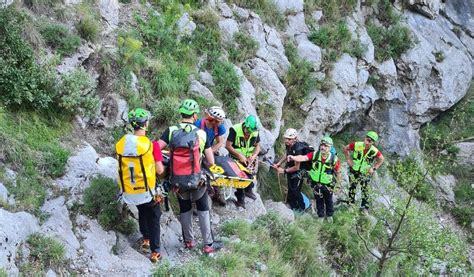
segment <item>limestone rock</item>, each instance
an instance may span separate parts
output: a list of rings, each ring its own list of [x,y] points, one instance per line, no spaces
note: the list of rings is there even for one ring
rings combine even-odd
[[[8,202],[8,192],[7,188],[2,184],[4,183],[0,183],[0,203],[3,202]]]
[[[464,141],[466,142],[461,142],[456,144],[455,146],[459,148],[459,153],[457,153],[457,157],[460,162],[465,164],[468,165],[474,166],[474,141]]]
[[[112,157],[102,157],[97,160],[97,174],[106,177],[116,180],[118,176],[118,160]]]
[[[239,67],[234,66],[234,69],[238,76],[240,80],[240,96],[237,100],[239,109],[244,116],[251,115],[257,115],[254,103],[256,102],[255,97],[255,89],[253,85],[248,80]]]
[[[15,261],[19,245],[27,239],[30,235],[39,231],[39,227],[37,219],[30,214],[23,212],[12,213],[0,208],[0,268],[3,268],[9,276],[17,276],[19,272],[16,266]]]
[[[226,3],[222,2],[218,4],[218,7],[222,16],[226,18],[229,18],[233,16],[233,13],[229,6]]]
[[[15,0],[0,0],[0,8],[5,8],[11,5],[14,1]]]
[[[449,1],[445,1],[446,9],[445,7],[445,12],[448,17],[458,25],[461,25],[467,32],[471,37],[474,37],[474,17],[473,19],[474,11],[474,2],[470,1],[458,0],[451,0]]]
[[[106,128],[111,128],[119,126],[123,126],[128,120],[128,114],[129,110],[127,102],[115,92],[104,97],[100,104],[100,114],[98,118],[98,122],[102,122]]]
[[[118,0],[100,0],[99,3],[99,11],[101,16],[107,24],[106,34],[114,30],[118,27],[119,23],[119,5]]]
[[[410,8],[427,17],[431,19],[432,19],[436,18],[439,13],[440,8],[441,4],[440,0],[409,0],[408,3],[409,8]]]
[[[454,188],[456,185],[456,180],[454,176],[450,175],[446,175],[444,176],[436,176],[434,181],[435,181],[434,185],[436,186],[438,196],[449,204],[454,206],[455,202]]]
[[[238,20],[243,21],[247,20],[249,18],[250,14],[248,10],[241,8],[235,5],[234,4],[233,9],[234,13]]]
[[[202,84],[208,87],[213,87],[215,85],[213,79],[212,75],[209,72],[205,71],[199,73],[199,79]]]
[[[231,18],[226,18],[224,19],[219,21],[218,24],[221,31],[222,37],[225,42],[229,42],[233,41],[233,37],[235,33],[239,31],[238,23],[233,19]]]
[[[57,71],[62,74],[67,73],[73,70],[79,66],[80,65],[87,59],[88,59],[91,54],[95,52],[95,47],[91,45],[87,44],[86,44],[79,46],[78,52],[69,57],[66,57],[62,62],[57,68]]]
[[[358,78],[356,68],[356,60],[346,53],[344,53],[338,61],[334,64],[334,68],[332,72],[332,76],[335,83],[342,91],[348,91],[352,88],[357,87],[358,83]]]
[[[203,97],[207,99],[214,99],[214,97],[211,91],[206,87],[202,85],[199,81],[196,80],[192,80],[190,86],[190,92],[195,95]]]
[[[196,25],[192,20],[187,12],[185,12],[180,18],[177,22],[177,27],[180,35],[186,35],[188,36],[192,34],[196,28]]]
[[[283,13],[292,12],[302,12],[304,7],[304,1],[302,0],[273,0],[273,1],[276,5],[279,11]]]
[[[297,52],[300,57],[304,60],[312,64],[315,71],[319,70],[321,63],[322,56],[321,55],[321,49],[316,45],[307,39],[300,39],[298,42],[297,48]]]
[[[274,202],[271,200],[266,200],[264,203],[265,207],[267,211],[268,212],[272,211],[276,213],[284,219],[288,221],[288,222],[292,222],[295,220],[295,216],[292,210],[287,207],[284,203],[280,202]]]
[[[248,222],[253,222],[256,218],[267,213],[266,209],[261,199],[259,194],[255,192],[256,190],[254,187],[254,192],[257,197],[256,201],[245,197],[245,203],[246,208],[244,209],[240,207],[238,208],[232,203],[228,201],[226,207],[217,206],[213,207],[210,214],[218,214],[222,221],[230,219],[244,219],[250,221]]]
[[[46,201],[41,209],[44,212],[49,214],[49,216],[45,223],[42,224],[41,228],[41,232],[46,235],[53,236],[57,240],[62,243],[65,247],[65,257],[71,259],[75,259],[77,256],[77,251],[80,247],[80,244],[73,232],[73,226],[69,216],[69,212],[65,204],[65,200],[63,196],[55,199]]]
[[[305,16],[303,12],[301,12],[294,15],[289,15],[288,18],[288,25],[286,30],[286,34],[291,37],[295,37],[302,34],[306,34],[309,33],[309,30],[305,23]]]

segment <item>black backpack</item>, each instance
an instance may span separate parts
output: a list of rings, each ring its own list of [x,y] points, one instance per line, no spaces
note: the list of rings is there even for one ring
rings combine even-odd
[[[301,155],[305,155],[311,152],[314,152],[314,148],[311,146],[306,142],[302,141],[297,141],[296,144],[295,151],[300,151]],[[310,161],[302,162],[300,164],[300,170],[304,170],[302,169],[309,171],[311,168],[311,159]]]

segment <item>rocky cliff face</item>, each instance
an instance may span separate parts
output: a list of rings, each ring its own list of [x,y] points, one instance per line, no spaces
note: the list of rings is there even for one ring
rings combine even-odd
[[[293,127],[291,122],[284,122],[285,99],[288,95],[288,89],[285,85],[285,77],[291,65],[284,48],[286,40],[294,41],[298,56],[311,64],[314,77],[322,80],[327,78],[332,85],[321,89],[314,88],[304,100],[299,109],[293,110],[304,122],[300,132],[301,139],[316,145],[325,132],[336,134],[348,126],[360,136],[369,129],[378,130],[381,135],[381,144],[385,151],[394,152],[402,156],[419,149],[419,127],[458,102],[466,93],[472,79],[474,66],[474,5],[471,1],[412,0],[394,4],[400,9],[403,24],[409,28],[415,44],[398,58],[390,58],[382,62],[376,59],[374,43],[368,34],[366,22],[375,14],[359,0],[354,11],[346,18],[351,37],[360,41],[365,47],[359,58],[343,53],[328,71],[324,66],[324,55],[328,50],[314,43],[308,38],[311,28],[317,28],[324,14],[319,10],[306,15],[303,0],[273,0],[279,11],[284,14],[286,25],[283,31],[269,25],[254,11],[221,1],[214,0],[206,4],[219,15],[218,25],[224,41],[231,41],[236,32],[245,31],[258,43],[256,55],[233,67],[240,79],[240,95],[237,104],[242,115],[257,113],[257,91],[268,92],[267,103],[273,108],[274,124],[261,131],[263,149],[269,150],[267,156],[274,156],[273,147],[282,129]],[[13,213],[0,209],[0,267],[13,275],[19,274],[14,259],[27,236],[35,232],[53,235],[66,246],[66,256],[72,260],[71,268],[85,274],[147,274],[151,268],[150,262],[131,247],[131,239],[117,233],[103,231],[96,221],[81,215],[70,217],[70,211],[76,200],[80,202],[91,177],[99,174],[115,178],[116,160],[111,157],[101,157],[86,141],[69,160],[67,174],[53,182],[50,187],[68,192],[66,197],[50,197],[41,209],[52,216],[40,225],[37,219],[24,212]],[[76,67],[85,66],[100,49],[109,48],[116,50],[116,32],[130,20],[131,7],[111,0],[101,0],[98,5],[104,26],[101,43],[84,45],[73,55],[62,60],[57,72],[66,73]],[[102,108],[97,120],[78,119],[85,131],[89,128],[110,128],[122,123],[128,108],[125,100],[114,94],[110,94],[102,100]],[[162,242],[165,247],[165,255],[175,262],[185,259],[181,245],[179,224],[171,213],[162,219]],[[251,220],[268,209],[274,209],[290,214],[287,210],[274,203],[263,203],[258,199],[245,211],[232,208],[216,209],[213,215],[214,226],[226,218],[239,217]],[[215,98],[212,93],[213,81],[211,74],[202,70],[191,81],[190,92],[210,99]],[[197,26],[185,13],[178,22],[181,32],[192,33]],[[7,202],[15,201],[2,189],[1,198]],[[99,72],[94,73],[103,87],[108,85]],[[109,251],[112,245],[119,245],[116,256]],[[136,89],[137,81],[132,75],[131,87]],[[377,76],[377,83],[369,82],[372,76]],[[0,6],[8,6],[12,2],[5,0]],[[67,1],[66,5],[78,5],[76,1]],[[316,26],[307,26],[309,18]]]

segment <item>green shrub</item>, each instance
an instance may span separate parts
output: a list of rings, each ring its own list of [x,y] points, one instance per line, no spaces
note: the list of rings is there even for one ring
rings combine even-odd
[[[39,13],[43,13],[48,11],[55,6],[59,4],[62,4],[62,2],[58,0],[23,0],[24,5],[33,11]]]
[[[367,28],[368,33],[372,40],[375,48],[375,57],[377,61],[382,62],[390,58],[396,58],[400,57],[403,53],[412,47],[413,43],[412,38],[410,32],[408,28],[399,24],[393,25],[387,28],[373,24],[369,24]]]
[[[193,21],[208,28],[217,29],[218,27],[219,15],[211,8],[205,8],[207,9],[193,11],[192,14]]]
[[[423,172],[418,162],[414,158],[410,157],[403,161],[398,161],[392,165],[388,166],[392,174],[392,175],[399,185],[407,191],[415,190],[414,194],[417,199],[427,202],[433,201],[435,196],[433,187],[426,180],[426,173]],[[418,184],[416,188],[413,185]]]
[[[163,66],[161,70],[155,76],[153,79],[156,93],[158,97],[170,96],[174,96],[176,97],[183,93],[188,91],[190,83],[189,77],[190,73],[189,68],[181,65],[177,62],[171,59],[169,59]]]
[[[229,2],[241,7],[249,9],[253,9],[258,15],[262,17],[262,20],[266,23],[275,27],[280,30],[285,30],[287,23],[284,15],[280,12],[275,4],[272,0],[230,0]]]
[[[65,26],[59,24],[49,23],[42,27],[40,32],[47,44],[54,49],[60,54],[65,55],[69,55],[74,53],[81,44],[80,37],[76,35],[71,33]]]
[[[159,100],[151,107],[151,111],[153,115],[153,119],[154,126],[163,126],[167,127],[171,125],[177,124],[181,119],[181,115],[177,112],[179,107],[181,104],[181,100],[176,97],[171,97],[167,96]]]
[[[261,119],[261,123],[265,128],[270,129],[274,129],[275,127],[275,107],[268,102],[269,100],[269,93],[264,91],[262,92],[258,92],[256,96],[257,108],[256,106],[257,113],[260,119]]]
[[[95,81],[84,69],[80,68],[73,71],[63,76],[62,75],[60,102],[60,106],[66,111],[72,114],[79,114],[91,117],[95,115],[97,111],[99,103],[99,99],[95,94],[95,90],[96,86]]]
[[[94,16],[90,15],[84,15],[76,25],[76,28],[79,34],[82,38],[91,42],[95,42],[98,38],[100,33],[100,24],[96,18]]]
[[[180,265],[173,266],[170,262],[166,260],[158,264],[153,273],[153,276],[164,276],[168,277],[177,276],[204,276],[208,277],[213,276],[220,276],[218,272],[213,268],[209,266],[201,260],[196,260],[190,261]]]
[[[16,10],[12,7],[0,9],[0,49],[0,100],[7,106],[28,108],[40,110],[48,109],[53,102],[56,96],[56,89],[54,86],[54,72],[47,68],[43,68],[36,63],[34,54],[30,45],[24,41],[21,35],[26,21],[26,15]]]
[[[318,10],[323,10],[323,22],[335,22],[346,16],[350,15],[354,10],[356,6],[357,2],[356,0],[348,0],[344,1],[336,0],[304,0],[304,9],[305,13],[309,18],[313,11]]]
[[[291,65],[285,77],[285,85],[287,89],[287,95],[285,99],[285,103],[295,108],[299,108],[304,102],[306,97],[312,90],[316,88],[317,84],[317,80],[313,77],[312,73],[313,71],[312,64],[298,57],[294,44],[290,42],[290,43],[285,44],[285,53],[288,57]],[[299,112],[293,111],[294,114]]]
[[[235,116],[239,113],[236,101],[236,98],[240,97],[240,79],[235,70],[233,64],[226,62],[221,61],[217,61],[213,68],[212,74],[215,85],[213,89],[214,89],[214,93],[222,102],[225,108],[227,113],[231,118]]]
[[[351,34],[347,26],[347,24],[344,20],[340,20],[339,22],[333,23],[323,25],[317,30],[312,31],[309,36],[309,39],[314,43],[326,49],[330,49],[336,51],[337,55],[338,56],[344,52],[349,52],[351,44],[352,39]]]
[[[86,214],[97,219],[99,223],[104,229],[109,230],[113,229],[128,235],[133,233],[136,229],[136,225],[134,221],[130,219],[126,211],[122,210],[122,205],[118,200],[117,196],[119,191],[116,182],[109,178],[103,177],[98,177],[91,180],[91,184],[84,192],[83,200],[84,204],[82,211]]]
[[[142,52],[142,47],[143,43],[140,40],[136,39],[128,34],[118,35],[118,44],[119,48],[118,52],[120,56],[118,61],[120,65],[124,68],[134,72],[135,73],[139,73],[146,64],[146,58]]]
[[[234,62],[242,62],[255,56],[258,48],[258,43],[249,35],[243,32],[238,31],[234,35],[234,39],[235,45],[232,45],[229,49],[229,58]]]
[[[55,268],[61,267],[65,262],[64,253],[65,255],[65,249],[64,245],[59,242],[51,237],[47,237],[41,234],[36,233],[29,236],[26,242],[28,243],[30,251],[29,256],[30,261],[34,264],[37,265],[39,270],[42,271],[52,267]]]

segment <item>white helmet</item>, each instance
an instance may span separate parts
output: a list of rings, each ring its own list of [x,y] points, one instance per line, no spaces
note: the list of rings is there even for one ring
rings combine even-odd
[[[286,130],[283,137],[286,138],[293,139],[297,137],[297,131],[295,129],[291,128],[290,128]]]
[[[218,119],[219,120],[224,120],[226,117],[224,110],[220,107],[216,106],[213,106],[208,109],[207,108],[207,113],[214,118]]]

